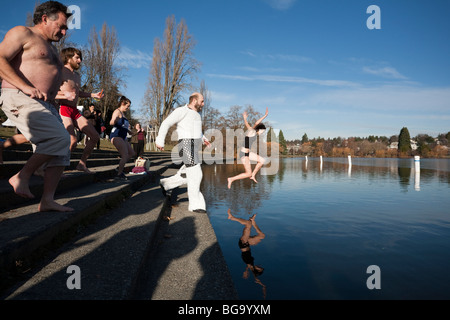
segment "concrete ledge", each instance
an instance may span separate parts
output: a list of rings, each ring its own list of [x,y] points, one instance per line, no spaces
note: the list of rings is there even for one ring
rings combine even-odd
[[[163,197],[159,185],[159,178],[154,181],[150,181],[119,207],[108,210],[108,214],[100,217],[95,224],[91,224],[78,233],[74,240],[67,243],[50,256],[46,261],[28,273],[27,279],[4,292],[2,299],[13,300],[33,299],[48,300],[123,300],[127,299],[146,300],[230,300],[237,299],[237,294],[221,250],[207,214],[192,213],[187,210],[187,195],[185,187],[177,190],[170,201],[169,196]],[[78,266],[81,274],[81,288],[70,290],[66,285],[71,274],[67,274],[68,266]],[[175,174],[176,169],[168,169],[165,174],[170,175]]]
[[[36,203],[11,210],[1,215],[0,232],[0,290],[8,285],[24,272],[29,270],[32,265],[48,251],[58,246],[72,237],[80,226],[94,220],[99,216],[118,206],[127,198],[146,183],[158,176],[172,164],[168,161],[165,165],[153,166],[150,174],[142,175],[129,175],[129,180],[125,182],[118,182],[111,179],[90,184],[86,184],[83,188],[78,188],[64,194],[56,200],[60,203],[73,207],[75,211],[66,213],[48,212],[38,212]]]

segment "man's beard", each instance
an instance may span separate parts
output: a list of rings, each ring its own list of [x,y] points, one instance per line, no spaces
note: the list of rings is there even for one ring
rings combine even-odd
[[[80,65],[76,63],[71,61],[70,64],[72,68],[72,69],[77,70],[80,68]]]

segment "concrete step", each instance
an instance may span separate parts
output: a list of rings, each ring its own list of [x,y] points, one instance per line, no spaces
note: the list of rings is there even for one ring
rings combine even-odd
[[[21,170],[23,166],[32,154],[32,151],[18,151],[7,149],[3,153],[3,163],[0,167],[0,179],[8,179],[16,173]],[[94,150],[87,161],[88,168],[104,166],[116,164],[120,161],[120,157],[117,151],[103,150]],[[65,170],[75,170],[77,165],[78,164],[82,154],[82,150],[77,149],[77,151],[72,152],[71,155],[70,165]],[[170,158],[170,154],[157,152],[145,152],[144,157],[151,159],[166,159]],[[131,159],[129,163],[134,163]]]
[[[170,153],[145,153],[151,162],[150,173],[142,175],[127,174],[129,181],[114,181],[119,160],[116,153],[102,151],[93,153],[87,165],[94,174],[88,174],[72,170],[68,167],[58,187],[56,199],[60,204],[72,207],[76,210],[68,213],[38,212],[38,204],[42,190],[42,178],[33,177],[29,187],[37,199],[27,200],[16,196],[6,179],[0,179],[0,300],[20,300],[27,299],[52,300],[183,299],[237,299],[236,292],[213,229],[206,214],[199,215],[187,211],[187,188],[180,188],[179,194],[163,196],[159,186],[160,175],[170,176],[174,174],[180,165],[174,164]],[[70,266],[77,266],[81,276],[81,289],[69,289],[67,284],[71,275]],[[1,167],[7,172],[20,169],[26,161],[11,158]],[[126,172],[130,172],[135,164],[131,162],[126,165]],[[173,220],[167,219],[173,213]],[[79,162],[74,156],[73,163]]]
[[[0,294],[2,300],[153,300],[234,300],[238,298],[230,273],[207,214],[192,213],[187,210],[188,205],[186,188],[180,188],[164,197],[159,186],[159,178],[145,184],[130,197],[119,206],[110,209],[93,223],[80,230],[73,239],[56,250],[49,250],[46,258],[39,264],[29,269],[22,275],[23,279]],[[178,170],[169,168],[161,175],[172,176]]]
[[[115,170],[119,164],[120,158],[110,159],[94,159],[88,159],[88,167],[95,174],[88,174],[74,170],[78,160],[71,160],[71,166],[64,172],[64,176],[58,185],[57,194],[60,194],[68,190],[113,177],[117,174]],[[16,161],[18,162],[5,162],[0,168],[0,172],[7,172],[7,176],[0,179],[0,194],[1,198],[0,205],[0,213],[13,206],[21,205],[38,201],[42,195],[43,185],[43,180],[41,177],[33,176],[30,182],[30,190],[35,196],[37,200],[27,200],[15,194],[13,189],[9,184],[7,179],[22,169],[25,162]],[[150,154],[146,155],[153,165],[158,165],[169,160],[170,156],[166,154],[158,153],[160,154]],[[130,161],[125,167],[124,172],[130,172],[134,166],[134,162]]]
[[[129,198],[138,190],[149,183],[153,183],[151,188],[156,188],[160,197],[157,201],[158,205],[146,203],[147,208],[151,207],[155,210],[151,216],[160,210],[164,199],[157,183],[160,174],[172,166],[172,161],[161,161],[159,163],[153,162],[149,173],[141,175],[128,174],[129,181],[117,181],[109,177],[99,178],[98,174],[113,172],[114,168],[98,168],[99,172],[92,175],[82,174],[75,174],[71,177],[65,178],[67,186],[61,185],[62,192],[55,198],[60,204],[72,207],[75,211],[66,213],[50,212],[37,212],[38,203],[31,202],[0,213],[0,288],[5,289],[32,270],[36,263],[40,261],[44,256],[78,233],[82,226],[90,223],[100,216],[109,213],[116,207],[120,206],[122,202]],[[127,201],[126,209],[131,216],[136,212],[133,208],[137,201]],[[107,252],[114,253],[114,248]],[[74,187],[75,183],[79,187]]]
[[[32,147],[30,143],[27,143],[19,145],[13,146],[9,148],[4,149],[2,153],[3,159],[5,162],[12,161],[26,161],[32,154]],[[94,149],[91,154],[91,158],[108,158],[118,156],[117,151],[112,149],[102,149],[100,150]],[[77,149],[71,152],[71,158],[76,159],[80,159],[82,154],[84,150],[84,146],[80,145]]]

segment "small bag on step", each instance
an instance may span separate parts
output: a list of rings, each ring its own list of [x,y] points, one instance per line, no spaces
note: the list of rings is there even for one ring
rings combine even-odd
[[[140,157],[138,157],[135,162],[135,166],[132,170],[133,173],[145,173],[149,171],[150,167],[150,161],[151,160]]]

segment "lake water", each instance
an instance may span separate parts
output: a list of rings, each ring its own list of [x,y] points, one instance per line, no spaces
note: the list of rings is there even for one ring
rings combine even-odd
[[[248,179],[234,182],[231,189],[227,189],[227,177],[243,172],[243,165],[203,165],[204,178],[202,188],[208,207],[208,213],[241,299],[450,299],[450,160],[424,159],[420,160],[420,170],[416,170],[414,159],[352,159],[352,166],[343,158],[324,158],[322,163],[319,159],[290,158],[279,160],[279,169],[276,175],[257,175],[257,184]],[[237,221],[228,219],[227,209],[237,218],[248,219],[255,213],[255,222],[265,236],[259,243],[250,247],[254,264],[264,268],[264,272],[256,278],[251,272],[247,272],[238,243],[243,231],[243,225]],[[368,270],[369,266],[378,266],[378,270]],[[367,287],[379,285],[380,289]],[[252,235],[257,235],[256,231],[252,228]]]

